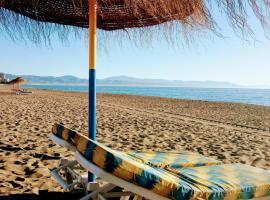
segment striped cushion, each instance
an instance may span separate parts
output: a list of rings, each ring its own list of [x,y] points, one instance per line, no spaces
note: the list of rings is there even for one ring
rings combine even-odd
[[[270,196],[270,170],[265,170],[246,165],[240,164],[225,164],[227,165],[212,166],[208,166],[191,168],[187,168],[171,169],[173,174],[177,175],[179,178],[187,180],[191,183],[195,185],[201,186],[208,192],[207,198],[210,199],[226,199],[230,200],[239,199],[248,199],[267,196]],[[220,192],[219,198],[215,196],[216,194],[212,191],[216,191]]]
[[[165,168],[183,168],[192,167],[205,166],[218,165],[223,163],[214,159],[203,156],[197,153],[193,153],[188,151],[172,152],[148,152],[132,151],[127,153],[129,155],[141,160],[144,163],[154,167]]]
[[[125,153],[117,151],[97,142],[91,140],[86,137],[66,128],[61,125],[56,124],[53,128],[53,133],[57,136],[69,142],[76,147],[79,152],[88,160],[107,172],[112,174],[129,182],[138,185],[170,199],[183,200],[194,200],[198,198],[205,200],[228,200],[247,199],[269,195],[270,181],[270,172],[268,171],[244,165],[226,165],[208,166],[189,168],[182,168],[182,165],[172,167],[160,168],[144,164],[143,162],[138,162],[137,158]]]

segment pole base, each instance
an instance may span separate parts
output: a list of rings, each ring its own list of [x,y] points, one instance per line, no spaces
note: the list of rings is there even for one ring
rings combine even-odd
[[[87,185],[87,191],[90,192],[97,190],[99,187],[100,189],[100,183],[96,182],[89,182]]]

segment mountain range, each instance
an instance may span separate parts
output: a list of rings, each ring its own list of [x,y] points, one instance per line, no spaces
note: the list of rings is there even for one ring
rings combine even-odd
[[[218,81],[189,81],[175,80],[153,79],[149,79],[137,78],[125,76],[115,76],[102,79],[97,79],[97,85],[101,85],[106,86],[110,85],[115,86],[125,86],[129,85],[134,86],[153,86],[174,87],[193,87],[216,88],[231,88],[244,87],[239,85],[228,82]],[[28,84],[53,85],[88,85],[88,79],[84,79],[73,76],[62,76],[58,77],[50,76],[46,76],[24,75],[18,75],[27,80]],[[17,77],[17,75],[5,74],[7,79],[11,80]]]
[[[145,86],[145,85],[149,86],[178,87],[196,87],[215,88],[231,88],[240,87],[237,85],[229,82],[215,81],[190,81],[174,80],[154,79],[149,79],[137,78],[125,76],[114,76],[107,78],[103,79],[99,79],[97,80],[97,84],[102,85],[126,85],[141,86]]]

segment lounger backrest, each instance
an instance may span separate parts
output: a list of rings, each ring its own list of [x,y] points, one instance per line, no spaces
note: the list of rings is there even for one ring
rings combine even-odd
[[[66,128],[60,124],[55,124],[53,128],[53,133],[57,136],[70,142],[77,147],[77,150],[90,162],[96,165],[101,168],[107,172],[112,174],[129,182],[133,183],[142,187],[150,190],[165,197],[168,197],[174,199],[184,199],[186,200],[193,199],[193,197],[197,195],[202,194],[201,190],[195,187],[187,181],[179,179],[180,178],[169,173],[162,169],[158,169],[147,165],[122,152],[117,151],[110,148],[100,143],[93,141],[86,137],[71,130]],[[206,193],[208,188],[205,188]]]

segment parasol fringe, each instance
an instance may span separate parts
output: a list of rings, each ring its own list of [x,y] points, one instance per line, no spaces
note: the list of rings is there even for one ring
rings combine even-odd
[[[99,29],[106,32],[101,36],[106,37],[107,31],[115,31],[121,35],[125,35],[132,39],[139,39],[148,38],[143,40],[144,42],[153,35],[157,37],[165,37],[168,41],[173,43],[179,39],[188,43],[192,41],[195,35],[209,31],[221,36],[222,31],[220,27],[220,22],[215,19],[213,8],[219,8],[220,13],[225,14],[233,30],[237,33],[254,37],[255,33],[250,23],[250,12],[251,10],[260,23],[266,34],[269,34],[270,8],[270,0],[169,0],[97,0],[98,4],[98,20],[97,24]],[[62,0],[58,1],[46,0],[0,0],[0,31],[5,33],[14,40],[21,40],[25,41],[30,40],[38,44],[43,43],[50,44],[50,38],[57,36],[64,42],[71,36],[80,37],[88,32],[84,30],[88,27],[88,0]],[[143,28],[141,32],[140,28]]]

